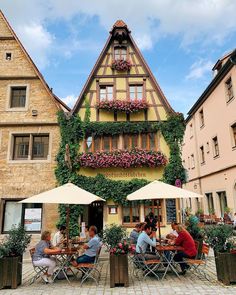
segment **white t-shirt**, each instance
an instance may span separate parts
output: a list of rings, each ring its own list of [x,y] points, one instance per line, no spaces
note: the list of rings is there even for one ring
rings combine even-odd
[[[169,233],[177,237],[179,236],[176,230],[173,230]]]
[[[58,244],[62,241],[63,237],[63,236],[59,230],[58,232],[56,232],[53,238],[52,244],[54,247],[58,246]]]

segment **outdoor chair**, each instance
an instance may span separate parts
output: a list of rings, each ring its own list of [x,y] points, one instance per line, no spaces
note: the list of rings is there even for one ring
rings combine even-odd
[[[102,266],[103,265],[99,264],[99,258],[101,250],[102,247],[100,247],[97,252],[95,259],[96,260],[92,263],[81,263],[75,268],[82,273],[81,281],[80,286],[88,279],[90,278],[96,282],[96,284],[97,286],[101,275]]]
[[[41,277],[41,276],[45,274],[47,270],[47,267],[45,266],[35,266],[33,262],[33,255],[35,252],[35,248],[32,248],[29,250],[32,262],[33,268],[35,272],[35,274],[31,280],[30,283],[30,285],[34,283],[37,279],[41,278],[43,280]]]
[[[149,276],[151,275],[155,277],[159,280],[160,278],[158,274],[157,273],[158,268],[159,268],[164,265],[160,258],[157,257],[156,259],[146,259],[145,254],[142,250],[141,247],[139,247],[140,253],[136,253],[134,262],[135,262],[136,267],[143,273],[143,277],[146,278],[149,274]]]
[[[206,272],[207,263],[208,259],[209,251],[209,247],[208,245],[203,243],[202,248],[201,255],[200,259],[185,259],[185,262],[190,266],[190,270],[194,275],[199,276],[199,275],[202,276],[209,281],[210,280],[209,277]]]

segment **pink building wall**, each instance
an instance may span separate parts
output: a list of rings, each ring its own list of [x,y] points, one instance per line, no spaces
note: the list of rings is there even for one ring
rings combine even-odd
[[[190,190],[205,195],[199,206],[203,209],[205,214],[209,213],[208,199],[205,194],[212,194],[213,204],[217,216],[221,216],[225,205],[222,199],[224,198],[220,192],[225,192],[227,206],[231,209],[232,213],[236,212],[236,146],[233,135],[232,125],[236,123],[236,67],[234,64],[222,77],[222,79],[216,87],[212,87],[212,92],[207,94],[204,101],[197,106],[187,119],[187,123],[182,150],[182,155],[183,163],[188,175],[188,183],[184,186]],[[231,78],[234,97],[228,102],[225,82],[230,78]],[[213,138],[217,135],[219,150],[219,156],[214,156],[214,149]],[[193,213],[197,210],[197,201],[193,200],[191,205]],[[204,148],[205,161],[202,163],[200,146]],[[201,126],[200,112],[203,111],[205,125]],[[191,163],[191,155],[194,155],[194,160],[195,164]],[[188,200],[188,206],[190,205]]]

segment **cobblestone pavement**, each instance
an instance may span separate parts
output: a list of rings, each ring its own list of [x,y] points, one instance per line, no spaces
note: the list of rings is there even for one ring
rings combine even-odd
[[[81,288],[79,279],[72,279],[70,286],[65,280],[57,281],[53,284],[46,285],[42,281],[38,281],[31,285],[29,283],[34,272],[30,262],[25,262],[23,266],[23,285],[14,290],[8,289],[0,290],[0,295],[22,294],[27,295],[77,295],[94,294],[103,295],[119,294],[126,295],[137,294],[135,295],[162,294],[168,295],[177,294],[192,294],[190,295],[199,294],[236,294],[236,285],[226,286],[223,285],[216,280],[214,258],[211,256],[208,262],[207,272],[210,278],[210,282],[205,279],[197,277],[191,273],[187,273],[184,277],[178,278],[173,274],[169,273],[164,280],[159,281],[152,277],[145,279],[141,277],[138,278],[133,275],[131,270],[129,275],[130,281],[128,289],[123,287],[109,288],[109,265],[107,260],[101,261],[103,265],[101,278],[98,286],[92,281],[85,282]]]

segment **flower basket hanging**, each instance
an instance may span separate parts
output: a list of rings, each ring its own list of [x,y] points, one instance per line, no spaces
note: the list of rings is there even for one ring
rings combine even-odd
[[[121,59],[122,60],[113,60],[111,66],[112,70],[116,70],[120,72],[130,71],[130,70],[132,66],[131,62],[129,60],[125,60]]]

